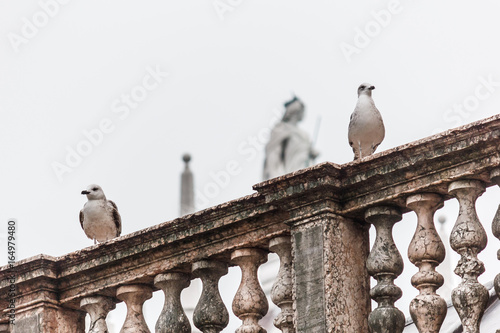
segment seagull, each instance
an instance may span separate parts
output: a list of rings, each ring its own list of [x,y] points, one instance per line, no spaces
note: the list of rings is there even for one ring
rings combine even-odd
[[[100,243],[119,236],[121,233],[121,218],[116,205],[113,201],[107,200],[102,189],[99,185],[92,184],[87,187],[87,189],[82,191],[81,194],[85,194],[88,200],[81,211],[79,217],[81,226],[88,238],[93,239],[95,245],[97,240]]]
[[[354,154],[354,160],[362,158],[373,154],[384,138],[385,134],[385,130],[381,114],[375,106],[374,102],[371,96],[374,86],[367,83],[362,83],[358,89],[358,100],[355,109],[351,116],[348,131],[348,137],[349,143],[353,150]]]

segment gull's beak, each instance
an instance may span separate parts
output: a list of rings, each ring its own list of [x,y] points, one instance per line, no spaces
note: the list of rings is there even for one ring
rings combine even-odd
[[[85,195],[91,193],[89,191],[85,190],[84,189],[81,193],[82,195],[85,194]]]
[[[375,89],[375,86],[372,86],[368,87],[369,90],[371,90]]]

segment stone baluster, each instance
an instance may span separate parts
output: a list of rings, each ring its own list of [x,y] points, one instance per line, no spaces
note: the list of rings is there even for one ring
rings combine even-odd
[[[118,288],[116,294],[118,299],[124,301],[127,307],[127,313],[125,321],[119,333],[150,333],[143,315],[143,305],[146,300],[152,297],[152,288],[145,285],[126,285]]]
[[[406,202],[407,206],[415,212],[418,218],[416,230],[408,249],[408,256],[411,262],[419,268],[419,272],[414,275],[411,280],[413,286],[419,290],[419,295],[414,298],[410,304],[410,314],[420,333],[438,333],[446,315],[447,309],[447,305],[443,298],[436,294],[436,290],[443,285],[444,281],[443,276],[436,271],[435,267],[439,265],[445,259],[445,248],[435,228],[433,217],[436,210],[443,206],[443,200],[440,195],[430,193],[412,195],[408,197]]]
[[[228,272],[227,264],[212,260],[203,260],[194,263],[192,267],[192,272],[195,277],[199,277],[202,281],[203,287],[201,296],[195,308],[193,316],[194,325],[204,333],[218,333],[224,329],[228,324],[229,320],[229,314],[221,298],[218,287],[219,279]]]
[[[500,240],[500,203],[492,223],[492,231],[494,236]],[[500,168],[495,168],[490,174],[490,179],[500,187]],[[496,275],[494,281],[494,285],[497,296],[500,298],[500,273]],[[497,255],[498,260],[500,260],[500,250],[498,250]],[[500,333],[500,329],[497,329],[496,333]]]
[[[177,272],[171,272],[157,275],[154,280],[154,285],[158,288],[162,289],[165,297],[164,306],[156,323],[155,330],[156,333],[166,333],[170,332],[183,333],[191,333],[191,326],[181,304],[181,300],[180,298],[182,290],[190,285],[190,277],[188,274]]]
[[[243,323],[236,331],[236,333],[266,333],[266,330],[257,323],[268,312],[268,303],[265,295],[259,283],[257,274],[259,266],[267,261],[267,253],[262,250],[254,248],[245,248],[236,250],[231,255],[231,260],[240,267],[242,274],[240,285],[233,300],[232,307],[234,313]]]
[[[365,212],[365,217],[366,221],[374,225],[376,229],[376,238],[366,262],[368,272],[377,281],[377,285],[370,290],[370,296],[378,303],[378,307],[371,312],[368,319],[369,325],[373,333],[400,333],[404,330],[405,320],[404,314],[394,306],[395,301],[402,296],[402,292],[400,288],[394,284],[394,280],[403,272],[403,260],[394,242],[392,234],[392,229],[395,223],[401,220],[402,216],[399,210],[393,207],[386,207],[382,206],[370,208]]]
[[[450,236],[450,244],[453,250],[461,255],[461,257],[454,272],[462,278],[461,282],[452,292],[452,299],[454,306],[458,313],[462,323],[464,333],[478,333],[481,319],[487,305],[488,297],[488,290],[477,281],[478,276],[484,272],[484,265],[477,257],[478,253],[482,251],[486,246],[487,240],[487,236],[478,218],[475,207],[476,200],[485,190],[484,186],[480,181],[474,180],[461,180],[452,182],[449,186],[449,193],[456,197],[459,202],[459,215]]]
[[[282,236],[270,240],[269,245],[269,249],[280,257],[280,268],[277,276],[271,291],[271,300],[281,309],[281,313],[274,319],[274,325],[284,333],[291,333],[295,332],[293,320],[294,314],[292,296],[292,267],[291,244],[290,236]]]
[[[111,310],[115,308],[115,304],[111,297],[97,296],[93,296],[91,297],[86,297],[81,299],[80,303],[80,307],[88,313],[90,317],[90,324],[88,333],[107,333],[108,329],[106,323],[106,319],[107,315]]]

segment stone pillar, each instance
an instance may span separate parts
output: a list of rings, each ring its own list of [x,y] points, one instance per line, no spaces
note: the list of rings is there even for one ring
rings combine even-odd
[[[475,203],[477,199],[485,190],[484,186],[480,181],[474,180],[461,180],[450,183],[448,190],[450,194],[454,196],[458,199],[460,208],[458,217],[450,236],[450,244],[453,250],[462,256],[455,269],[455,274],[459,275],[462,279],[461,283],[452,291],[452,300],[462,322],[464,333],[479,333],[480,322],[486,308],[489,296],[487,289],[478,282],[477,278],[485,271],[484,264],[478,259],[477,255],[486,247],[487,241],[487,235],[478,218],[475,207]]]
[[[494,236],[500,240],[500,203],[492,223],[492,231]],[[495,168],[490,174],[490,179],[500,187],[500,168]],[[494,287],[497,295],[500,299],[500,273],[495,276],[494,282]],[[498,250],[497,255],[497,259],[500,260],[500,250]],[[499,329],[497,329],[496,333],[500,333],[500,325],[498,325]]]
[[[315,208],[304,211],[295,212],[291,221],[286,223],[291,225],[293,269],[293,297],[296,317],[295,326],[297,332],[340,332],[351,333],[368,332],[368,324],[367,319],[370,312],[369,279],[365,264],[369,251],[369,226],[363,221],[356,221],[342,217],[333,213],[326,203],[327,207],[320,206],[321,214]]]
[[[258,267],[267,261],[267,253],[262,250],[254,248],[242,248],[234,251],[231,255],[231,261],[237,264],[240,268],[242,273],[241,282],[233,300],[232,306],[233,312],[243,323],[236,331],[236,333],[266,333],[266,330],[259,325],[258,321],[267,314],[268,308],[268,304],[267,299],[258,280]]]
[[[56,268],[51,269],[51,261],[40,256],[41,259],[34,260],[32,265],[39,264],[44,270],[37,270],[34,268],[30,273],[33,278],[25,281],[16,285],[18,298],[16,300],[16,304],[15,325],[10,325],[11,333],[43,333],[66,332],[85,333],[85,317],[86,313],[82,310],[78,310],[62,307],[59,303],[57,281],[46,276],[56,276]]]
[[[269,243],[269,247],[270,251],[277,253],[280,259],[280,268],[277,276],[271,291],[271,300],[281,309],[281,313],[274,319],[274,325],[284,333],[294,333],[295,331],[293,320],[294,315],[293,308],[293,299],[292,268],[291,245],[291,241],[290,236],[280,236],[282,237],[273,238]]]
[[[192,267],[193,276],[201,278],[203,285],[202,293],[194,312],[193,321],[196,327],[204,333],[218,333],[224,329],[229,323],[229,314],[221,298],[218,287],[219,279],[228,272],[227,264],[212,260],[203,260],[194,263]]]
[[[117,298],[125,302],[127,307],[127,316],[120,332],[121,333],[151,333],[146,324],[143,314],[143,305],[146,300],[152,297],[152,291],[151,287],[144,285],[126,285],[118,288],[116,294]]]
[[[185,164],[185,168],[181,176],[181,194],[180,211],[180,215],[182,216],[193,213],[195,211],[194,196],[194,185],[193,174],[189,167],[189,163],[191,160],[191,156],[188,154],[183,155],[183,160]]]
[[[391,207],[382,206],[370,208],[365,212],[365,219],[376,227],[376,238],[372,249],[366,262],[368,272],[377,281],[377,285],[370,290],[370,295],[378,304],[377,308],[370,313],[368,320],[372,333],[399,333],[403,332],[405,321],[404,315],[399,309],[394,306],[395,301],[402,296],[402,292],[400,288],[394,284],[394,280],[403,272],[403,260],[394,242],[392,234],[392,229],[395,223],[401,220],[402,216],[398,209]]]
[[[88,313],[90,317],[90,322],[89,329],[88,333],[107,333],[108,331],[106,320],[107,315],[109,311],[115,308],[115,304],[110,297],[98,296],[91,297],[86,297],[80,300],[80,307]]]
[[[10,333],[49,333],[60,332],[85,333],[85,312],[81,310],[76,310],[63,307],[59,302],[59,282],[57,278],[58,272],[57,259],[44,255],[39,255],[30,259],[21,265],[15,265],[11,271],[7,270],[9,278],[13,275],[13,281],[15,288],[15,325],[10,325]]]
[[[43,333],[66,332],[85,333],[85,312],[62,308],[58,306],[52,306],[52,304],[46,304],[44,305],[39,305],[27,311],[23,311],[16,314],[15,325],[11,325],[11,333],[23,333],[27,332],[34,333]]]
[[[410,304],[410,313],[420,333],[438,333],[445,318],[447,310],[447,305],[443,298],[436,294],[436,290],[443,285],[444,281],[442,275],[438,273],[435,269],[445,258],[445,248],[435,228],[433,217],[436,210],[443,206],[443,199],[439,195],[431,193],[420,194],[412,195],[407,198],[407,206],[415,212],[418,218],[416,230],[408,249],[408,256],[411,262],[419,268],[419,271],[413,276],[411,281],[413,286],[419,290],[419,295],[414,298]]]

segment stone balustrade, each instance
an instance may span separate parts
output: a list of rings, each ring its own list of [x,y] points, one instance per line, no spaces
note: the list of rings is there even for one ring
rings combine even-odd
[[[485,230],[476,213],[475,201],[489,186],[500,185],[500,116],[496,116],[343,165],[325,163],[255,185],[255,194],[56,258],[40,255],[17,262],[14,266],[0,268],[0,304],[5,310],[0,320],[0,332],[85,332],[84,317],[90,315],[90,332],[107,332],[106,317],[119,301],[126,304],[127,316],[120,332],[151,332],[143,318],[143,306],[154,292],[163,293],[165,301],[155,327],[154,332],[191,332],[192,328],[182,306],[180,295],[192,279],[200,278],[203,284],[202,293],[194,312],[193,323],[201,332],[218,333],[228,325],[229,309],[242,321],[236,332],[266,332],[258,321],[268,312],[268,304],[257,275],[259,266],[265,262],[269,252],[274,252],[280,257],[280,268],[271,292],[271,299],[281,310],[273,322],[281,332],[402,332],[405,324],[403,313],[394,305],[403,293],[394,281],[403,271],[402,249],[396,247],[392,230],[405,214],[416,214],[417,222],[413,238],[408,248],[408,258],[419,269],[411,280],[416,295],[410,305],[410,312],[419,332],[439,332],[447,309],[438,289],[443,283],[443,277],[435,270],[447,255],[434,225],[434,214],[446,200],[458,200],[459,214],[450,237],[451,247],[461,256],[454,271],[462,280],[452,293],[453,304],[462,322],[464,332],[479,332],[479,324],[488,301],[488,292],[477,280],[484,271],[484,264],[476,257],[485,247],[487,242]],[[241,281],[231,306],[223,302],[219,293],[219,281],[231,265],[241,271]],[[11,276],[15,276],[16,325],[9,325],[9,294]],[[500,238],[500,208],[490,226],[496,238]],[[369,229],[372,224],[376,231],[375,243],[370,251]],[[496,291],[500,296],[500,273],[495,280]],[[377,283],[370,289],[370,275]],[[372,298],[377,306],[371,309]]]

